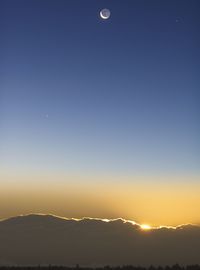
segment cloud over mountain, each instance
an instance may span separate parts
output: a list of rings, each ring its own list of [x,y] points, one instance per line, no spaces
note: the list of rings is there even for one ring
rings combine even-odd
[[[141,265],[147,266],[152,264],[157,265],[178,264],[191,264],[200,263],[200,258],[199,254],[200,246],[200,227],[195,225],[184,225],[173,228],[163,227],[145,231],[141,229],[139,224],[121,219],[111,220],[106,220],[86,218],[78,220],[74,219],[67,219],[49,215],[31,215],[25,216],[20,216],[0,221],[0,264],[25,265],[51,264],[54,265],[73,265],[77,264],[94,266],[103,265],[122,265],[126,264]]]

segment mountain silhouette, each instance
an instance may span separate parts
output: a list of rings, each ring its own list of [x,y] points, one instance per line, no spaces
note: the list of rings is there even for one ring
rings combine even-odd
[[[132,222],[121,219],[106,221],[99,219],[86,218],[78,220],[61,218],[52,215],[48,215],[30,214],[32,215],[14,217],[0,221],[0,265],[62,265],[73,266],[77,264],[84,266],[123,265],[131,264],[144,266],[155,265],[170,265],[178,263],[181,265],[196,264],[200,264],[200,227],[195,225],[182,225],[175,228],[162,227],[149,230],[142,230],[140,225]]]

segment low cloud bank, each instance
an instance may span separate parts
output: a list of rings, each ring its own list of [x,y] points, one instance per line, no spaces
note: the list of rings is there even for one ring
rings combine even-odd
[[[62,265],[73,266],[77,264],[82,266],[125,265],[139,265],[144,266],[155,265],[172,265],[178,263],[182,265],[200,264],[200,226],[188,224],[175,227],[164,227],[148,229],[142,229],[140,224],[122,219],[113,219],[115,220],[86,218],[82,219],[71,219],[63,218],[51,215],[37,215],[32,214],[27,216],[20,216],[0,221],[0,265]]]

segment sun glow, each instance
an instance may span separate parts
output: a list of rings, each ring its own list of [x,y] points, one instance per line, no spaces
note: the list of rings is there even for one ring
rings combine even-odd
[[[149,225],[147,224],[143,224],[139,226],[142,228],[140,229],[145,230],[149,230],[153,228]]]

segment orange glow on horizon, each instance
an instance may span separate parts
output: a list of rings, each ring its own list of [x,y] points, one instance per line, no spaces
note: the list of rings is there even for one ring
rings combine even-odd
[[[0,172],[0,179],[4,180],[1,185],[0,196],[0,219],[22,214],[37,213],[50,213],[57,216],[82,218],[83,217],[99,218],[106,222],[110,220],[122,218],[124,220],[140,226],[147,225],[152,229],[164,226],[173,228],[181,224],[200,224],[200,216],[198,210],[200,206],[200,184],[197,178],[188,177],[188,181],[183,177],[169,177],[170,183],[165,176],[153,180],[149,177],[139,177],[135,176],[122,180],[120,176],[112,177],[108,175],[104,177],[96,177],[69,175],[63,176],[58,174],[46,175],[41,174],[35,175],[22,175],[10,173],[4,174]],[[148,231],[149,227],[144,226],[140,228]],[[182,185],[180,190],[179,182],[183,179]]]

